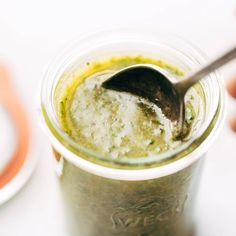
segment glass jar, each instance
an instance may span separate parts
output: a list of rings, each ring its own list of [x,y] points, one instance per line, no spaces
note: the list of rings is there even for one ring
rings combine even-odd
[[[120,235],[128,236],[177,235],[190,235],[192,228],[192,210],[200,175],[203,158],[210,145],[217,135],[223,122],[225,102],[222,79],[216,71],[202,81],[200,85],[203,91],[204,103],[204,115],[201,121],[200,128],[196,129],[190,139],[179,147],[157,156],[151,156],[147,158],[121,158],[117,160],[107,159],[75,142],[62,129],[57,118],[54,99],[59,79],[63,79],[63,83],[69,83],[73,73],[79,69],[83,69],[87,61],[94,61],[106,57],[135,54],[142,55],[163,60],[177,67],[187,73],[205,62],[206,58],[199,49],[188,42],[173,35],[145,30],[113,30],[101,32],[82,38],[71,47],[67,49],[56,59],[47,72],[42,85],[41,96],[41,106],[44,128],[53,147],[55,156],[58,162],[58,171],[62,192],[65,200],[66,212],[72,235],[94,236],[101,235],[105,236]]]

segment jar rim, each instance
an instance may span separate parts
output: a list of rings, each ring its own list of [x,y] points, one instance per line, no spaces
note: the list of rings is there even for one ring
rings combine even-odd
[[[123,157],[117,161],[102,158],[92,151],[87,149],[79,144],[74,142],[74,140],[61,129],[56,117],[55,111],[53,108],[53,88],[52,79],[61,72],[59,66],[63,63],[71,64],[71,60],[72,56],[67,53],[72,51],[77,45],[84,41],[89,43],[89,39],[99,38],[99,36],[110,35],[116,36],[114,35],[121,33],[116,30],[111,30],[109,31],[104,31],[86,36],[80,40],[70,48],[65,50],[65,53],[58,57],[51,66],[45,75],[41,90],[41,110],[44,127],[44,129],[48,135],[53,146],[62,156],[81,168],[101,176],[113,178],[135,180],[147,178],[157,178],[155,177],[173,173],[183,167],[189,165],[198,159],[205,152],[216,135],[215,133],[220,130],[225,111],[225,102],[222,78],[217,72],[210,74],[211,80],[218,88],[218,103],[215,112],[210,119],[208,124],[204,127],[184,145],[182,145],[178,148],[162,154],[153,156],[153,160],[146,163],[137,164],[133,158],[135,164],[128,162]],[[169,33],[157,32],[158,35],[162,35],[165,45],[173,46],[166,41],[175,39],[179,41],[194,52],[193,59],[197,59],[199,64],[206,62],[206,56],[197,47],[177,36]],[[118,39],[121,40],[127,40],[138,34],[143,34],[144,32],[140,30],[136,31],[132,29],[126,30],[121,30],[124,35]],[[173,158],[186,150],[187,149],[191,150],[186,154],[177,159]],[[211,126],[209,133],[203,140],[200,140],[206,131]],[[143,166],[146,164],[150,164],[155,162],[155,166]],[[156,162],[164,159],[162,165]],[[146,31],[145,33],[150,33],[150,31]],[[68,55],[66,59],[64,55]],[[79,155],[75,151],[79,151]],[[145,176],[143,172],[147,172]],[[57,135],[56,138],[55,131]]]

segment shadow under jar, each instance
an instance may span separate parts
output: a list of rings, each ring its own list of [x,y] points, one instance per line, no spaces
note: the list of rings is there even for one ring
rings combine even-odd
[[[73,131],[69,132],[64,126],[60,116],[60,108],[66,104],[62,103],[61,95],[80,86],[83,82],[72,83],[78,75],[83,74],[84,80],[90,75],[86,71],[88,66],[95,65],[97,71],[102,71],[102,67],[96,62],[104,60],[108,63],[107,58],[112,58],[114,64],[117,58],[134,58],[132,64],[151,59],[153,63],[161,63],[162,67],[173,72],[181,79],[181,75],[194,69],[205,62],[205,56],[196,48],[187,42],[175,36],[159,32],[127,30],[112,30],[98,33],[81,39],[57,58],[46,73],[42,87],[41,96],[41,105],[44,127],[53,147],[57,163],[58,174],[63,196],[65,201],[65,210],[71,235],[96,236],[100,235],[107,236],[119,235],[130,236],[188,236],[192,234],[193,224],[193,207],[200,176],[202,163],[206,152],[214,139],[217,135],[224,117],[224,94],[222,80],[218,73],[213,73],[196,86],[196,93],[201,99],[201,103],[195,104],[198,108],[194,123],[185,139],[158,154],[152,153],[146,156],[112,155],[108,152],[103,154],[91,148],[83,142],[72,137]],[[124,67],[131,62],[126,60]],[[108,140],[99,140],[105,144]],[[94,116],[94,123],[98,117]]]

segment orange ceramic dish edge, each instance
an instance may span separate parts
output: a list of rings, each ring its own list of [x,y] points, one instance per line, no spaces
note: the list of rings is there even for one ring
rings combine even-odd
[[[10,182],[17,174],[23,165],[26,158],[29,147],[29,143],[30,135],[29,125],[27,120],[26,115],[21,103],[20,104],[19,99],[14,92],[13,88],[11,87],[9,75],[6,69],[0,65],[0,102],[7,110],[11,116],[15,124],[17,132],[17,146],[15,150],[14,154],[3,171],[0,175],[0,189]]]

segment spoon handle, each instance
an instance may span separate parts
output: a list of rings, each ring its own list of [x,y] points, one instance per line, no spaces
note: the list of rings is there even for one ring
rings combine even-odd
[[[227,63],[232,60],[236,58],[236,46],[221,56],[209,63],[207,65],[202,67],[198,70],[188,75],[182,80],[176,83],[176,86],[179,87],[179,90],[185,93],[189,88],[201,79],[206,76],[210,73],[214,71]]]

